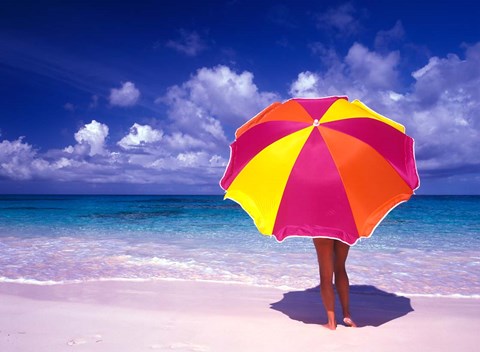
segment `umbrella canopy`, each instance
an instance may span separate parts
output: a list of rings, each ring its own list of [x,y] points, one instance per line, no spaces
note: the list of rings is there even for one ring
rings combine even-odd
[[[386,214],[397,205],[409,199],[419,184],[414,155],[414,140],[406,135],[404,126],[378,114],[357,100],[349,102],[347,97],[328,97],[315,99],[292,99],[285,102],[272,104],[237,130],[236,139],[231,145],[230,161],[220,184],[226,192],[225,197],[237,201],[253,219],[258,229],[262,234],[274,236],[279,242],[290,236],[300,236],[334,238],[353,246],[361,237],[369,237]]]

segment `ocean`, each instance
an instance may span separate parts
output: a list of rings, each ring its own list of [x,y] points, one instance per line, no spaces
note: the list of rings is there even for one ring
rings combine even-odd
[[[288,238],[280,244],[274,238],[259,234],[249,216],[235,203],[220,196],[160,196],[0,195],[0,282],[13,282],[46,285],[101,280],[192,280],[237,283],[286,289],[303,289],[318,286],[318,270],[315,252],[311,239],[303,238]],[[480,298],[480,196],[413,196],[411,200],[398,206],[381,223],[370,238],[362,240],[350,250],[347,266],[351,285],[370,285],[387,292],[397,294]]]

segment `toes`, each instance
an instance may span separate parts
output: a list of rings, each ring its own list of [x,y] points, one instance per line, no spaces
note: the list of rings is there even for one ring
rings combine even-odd
[[[353,322],[354,321],[350,318],[347,317],[343,319],[343,323],[344,322],[346,326],[351,327],[357,327],[357,325]]]

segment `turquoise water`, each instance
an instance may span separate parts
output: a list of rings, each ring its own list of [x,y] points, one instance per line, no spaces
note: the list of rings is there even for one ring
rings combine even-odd
[[[243,283],[255,285],[300,289],[315,286],[318,282],[318,271],[315,253],[310,239],[290,238],[281,243],[258,233],[251,220],[238,205],[219,196],[18,196],[2,195],[0,199],[0,281],[8,281],[43,284],[115,279],[138,280],[167,279],[206,280]],[[371,238],[363,240],[351,249],[348,262],[351,284],[369,284],[390,292],[426,295],[459,295],[480,297],[480,196],[416,196],[392,211],[376,230]]]

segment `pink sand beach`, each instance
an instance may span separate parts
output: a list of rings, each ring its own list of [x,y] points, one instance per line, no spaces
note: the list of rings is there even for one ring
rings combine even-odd
[[[336,331],[330,331],[320,326],[324,319],[320,296],[316,289],[292,291],[233,284],[187,281],[157,281],[140,282],[122,281],[91,282],[57,285],[37,285],[10,283],[0,283],[0,352],[105,351],[297,351],[478,351],[480,320],[480,300],[473,298],[420,297],[406,297],[372,291],[372,287],[353,287],[351,297],[353,314],[360,327],[355,329],[339,325]]]

